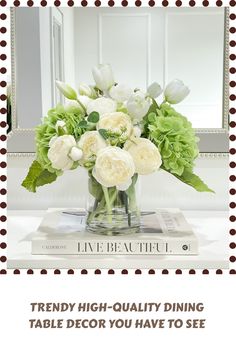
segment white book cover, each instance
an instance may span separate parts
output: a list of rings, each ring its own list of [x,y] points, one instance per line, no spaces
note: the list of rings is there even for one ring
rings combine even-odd
[[[32,238],[32,254],[37,255],[41,254],[46,255],[52,254],[63,255],[131,255],[194,255],[198,254],[198,241],[190,226],[179,209],[159,209],[154,212],[146,212],[142,213],[140,232],[134,234],[113,236],[96,235],[85,230],[85,213],[80,209],[67,210],[49,209],[38,229],[34,234]]]

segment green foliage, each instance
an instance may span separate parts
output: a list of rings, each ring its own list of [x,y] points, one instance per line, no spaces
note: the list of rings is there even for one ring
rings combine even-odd
[[[22,186],[25,187],[28,191],[32,192],[36,192],[36,188],[43,185],[51,183],[55,181],[57,177],[56,173],[52,173],[47,170],[44,169],[37,160],[34,160],[32,164],[26,177],[22,183]]]
[[[79,127],[82,128],[86,129],[88,125],[87,121],[85,120],[83,120],[79,122]]]
[[[151,111],[145,119],[144,130],[144,135],[152,141],[158,148],[162,157],[162,167],[173,174],[181,177],[186,169],[192,170],[195,160],[199,153],[197,143],[199,139],[195,136],[195,132],[187,118],[177,112],[168,104],[162,104],[160,108],[156,108],[155,111]]]
[[[58,136],[61,136],[66,134],[65,130],[61,127],[59,125],[57,129]]]
[[[42,166],[47,170],[52,173],[56,173],[57,175],[61,175],[62,171],[57,170],[53,168],[49,159],[48,158],[49,143],[52,137],[59,135],[63,135],[68,134],[74,136],[77,141],[84,131],[82,127],[80,127],[80,122],[84,120],[84,117],[80,110],[74,107],[72,111],[67,111],[63,106],[59,105],[56,108],[49,110],[48,115],[43,119],[43,123],[36,128],[36,147],[37,159],[41,166]],[[65,128],[58,127],[58,133],[56,130],[55,126],[58,120],[61,120],[65,122]]]
[[[107,140],[108,144],[112,146],[117,146],[122,148],[127,139],[126,135],[124,134],[126,131],[126,127],[125,127],[120,131],[122,132],[115,132],[111,130],[104,129],[100,129],[98,130],[101,136],[106,140]]]
[[[209,192],[216,193],[206,185],[198,176],[194,174],[191,170],[185,169],[182,175],[180,176],[173,174],[174,176],[184,183],[194,188],[196,191],[201,192]]]
[[[97,201],[101,201],[101,200],[103,196],[103,192],[101,184],[97,182],[95,178],[90,174],[89,178],[88,189],[89,187],[89,192]]]
[[[98,131],[102,137],[106,140],[109,138],[109,135],[107,130],[105,129],[99,129]]]
[[[93,123],[97,123],[99,120],[99,113],[97,112],[91,112],[88,117],[87,120],[88,122]]]
[[[167,103],[164,103],[159,107],[153,99],[153,104],[151,105],[148,113],[144,119],[143,125],[144,129],[142,136],[151,140],[158,148],[162,157],[162,164],[161,168],[172,174],[182,182],[192,187],[199,192],[213,192],[198,176],[193,173],[194,161],[198,155],[199,152],[197,144],[199,140],[195,135],[195,132],[190,122]]]

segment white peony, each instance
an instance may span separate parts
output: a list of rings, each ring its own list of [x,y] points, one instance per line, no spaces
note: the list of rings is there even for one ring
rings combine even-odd
[[[152,173],[158,170],[162,163],[162,161],[160,153],[157,147],[149,140],[145,138],[137,138],[133,140],[135,141],[129,141],[125,143],[124,149],[125,149],[129,152],[132,157],[134,161],[135,167],[135,172],[136,172],[141,175],[144,175]]]
[[[73,160],[69,157],[70,151],[71,153],[72,148],[76,146],[76,142],[73,136],[71,135],[64,135],[58,137],[51,142],[50,147],[48,151],[48,157],[52,164],[52,167],[59,170],[68,170],[72,167],[73,163]]]
[[[190,92],[189,88],[186,86],[184,84],[181,80],[176,79],[172,81],[166,86],[164,93],[165,96],[165,100],[171,104],[176,104],[182,101]]]
[[[145,96],[147,95],[140,91],[138,91],[133,94],[132,94],[127,103],[127,109],[130,116],[136,121],[140,121],[147,113],[151,104],[151,99]]]
[[[97,125],[97,129],[104,129],[109,130],[113,132],[118,133],[125,137],[129,137],[131,135],[133,127],[132,125],[131,118],[126,114],[122,112],[114,112],[112,113],[103,115],[99,121]]]
[[[129,99],[133,92],[133,90],[129,87],[124,84],[119,84],[112,86],[110,90],[109,89],[109,93],[111,97],[111,98],[120,103],[127,101]]]
[[[49,142],[49,146],[50,148],[55,141],[57,139],[57,135],[56,135],[52,137]]]
[[[135,168],[133,160],[130,154],[126,151],[118,147],[113,147],[109,146],[99,151],[95,164],[93,171],[93,175],[96,180],[102,185],[106,187],[113,187],[115,186],[123,188],[125,185],[126,189],[127,189],[131,182],[131,178],[135,172]]]
[[[105,91],[109,90],[110,88],[114,83],[113,73],[110,65],[108,64],[100,64],[92,69],[92,73],[97,86],[100,90]]]
[[[83,134],[80,139],[78,143],[78,147],[83,151],[83,158],[81,158],[85,161],[89,159],[92,155],[97,155],[100,149],[101,149],[107,146],[106,142],[105,141],[97,131],[88,131]]]
[[[109,98],[103,97],[101,97],[94,100],[90,100],[90,101],[87,106],[87,113],[88,115],[94,111],[99,113],[100,117],[105,114],[115,112],[117,108],[117,103],[113,100]],[[86,97],[85,95],[84,97]]]

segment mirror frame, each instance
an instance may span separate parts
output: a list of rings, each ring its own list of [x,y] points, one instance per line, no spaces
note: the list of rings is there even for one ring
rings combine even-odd
[[[199,144],[200,156],[207,156],[216,157],[227,156],[229,151],[229,140],[228,136],[229,118],[229,7],[225,7],[225,12],[224,17],[225,17],[224,40],[224,61],[223,84],[223,100],[222,123],[222,128],[196,129],[196,133],[200,140]],[[35,156],[35,134],[33,128],[17,128],[16,103],[16,61],[17,57],[15,47],[15,9],[11,7],[10,10],[10,21],[11,43],[11,79],[12,85],[11,89],[12,105],[12,130],[8,135],[8,155],[13,156]]]

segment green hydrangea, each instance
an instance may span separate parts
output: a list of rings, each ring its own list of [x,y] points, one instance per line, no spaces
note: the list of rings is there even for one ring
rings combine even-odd
[[[73,107],[68,109],[67,109],[60,105],[55,108],[50,110],[47,116],[43,119],[43,123],[36,127],[36,148],[37,160],[40,164],[42,166],[50,172],[58,175],[62,175],[62,171],[57,170],[53,168],[49,159],[48,158],[49,143],[52,137],[57,135],[57,132],[55,128],[56,123],[59,119],[65,121],[66,125],[66,129],[65,134],[73,135],[77,141],[85,130],[78,125],[84,118],[84,116],[79,109]],[[76,168],[78,165],[77,161],[72,168]],[[61,133],[63,135],[63,128]]]
[[[197,144],[199,140],[195,135],[195,132],[187,118],[176,112],[169,104],[165,103],[155,109],[155,111],[148,114],[145,125],[148,137],[158,148],[161,154],[163,163],[162,162],[162,167],[171,173],[180,176],[183,174],[186,169],[191,170],[194,165],[194,161],[198,155],[199,152]]]

